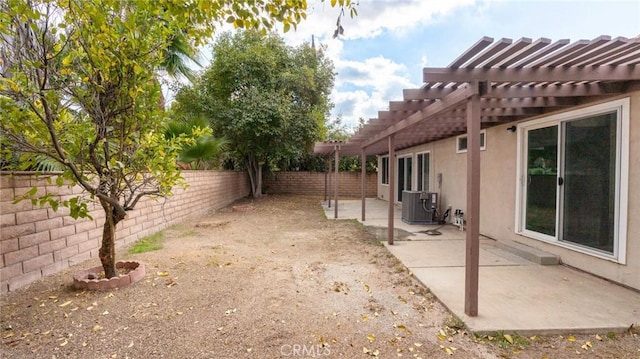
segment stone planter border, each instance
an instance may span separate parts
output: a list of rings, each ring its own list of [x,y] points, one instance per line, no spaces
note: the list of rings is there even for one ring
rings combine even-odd
[[[144,278],[146,272],[144,264],[137,261],[118,261],[115,268],[120,269],[124,268],[131,270],[125,275],[110,278],[94,279],[91,278],[97,277],[99,273],[103,272],[102,266],[98,266],[81,271],[77,273],[73,276],[74,286],[75,288],[85,290],[110,290],[116,288],[121,288],[137,282]]]

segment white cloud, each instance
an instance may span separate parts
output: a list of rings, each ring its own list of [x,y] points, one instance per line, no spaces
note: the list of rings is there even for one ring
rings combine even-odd
[[[346,11],[341,21],[345,30],[343,38],[349,40],[367,38],[374,38],[383,32],[388,31],[400,36],[407,33],[407,31],[419,26],[423,26],[432,23],[437,16],[443,16],[462,6],[474,4],[476,0],[361,0],[356,8],[358,15],[352,19]],[[286,35],[294,42],[300,42],[300,38],[309,41],[313,33],[317,38],[327,39],[333,35],[337,18],[340,13],[339,9],[330,7],[328,0],[323,2],[317,0],[309,2],[309,13],[307,18],[294,33]]]
[[[400,100],[402,95],[402,89],[418,86],[410,82],[406,67],[381,56],[377,56],[360,61],[349,61],[339,60],[335,63],[337,72],[336,87],[332,93],[331,98],[335,105],[333,116],[341,114],[345,125],[356,126],[360,117],[367,119],[377,117],[377,111],[387,109],[389,100]]]
[[[426,67],[428,63],[428,59],[427,55],[423,55],[421,58],[421,67]]]
[[[341,114],[344,123],[352,127],[357,126],[360,116],[366,120],[377,117],[377,111],[388,109],[388,101],[401,100],[403,89],[416,87],[420,85],[411,82],[407,67],[382,56],[366,58],[356,61],[342,59],[344,45],[349,46],[349,41],[361,39],[373,39],[387,31],[398,37],[407,35],[411,30],[434,22],[436,18],[446,15],[458,7],[473,4],[476,0],[452,0],[448,1],[434,0],[381,0],[373,1],[361,0],[357,7],[358,15],[352,20],[347,13],[341,20],[345,33],[337,39],[332,38],[340,9],[330,8],[329,1],[321,2],[317,0],[309,2],[309,16],[296,30],[283,35],[288,44],[297,45],[303,42],[310,42],[313,34],[317,45],[321,43],[326,46],[326,56],[333,61],[337,73],[335,87],[331,95],[331,99],[335,106],[332,112],[333,119]],[[426,55],[421,61],[426,64]]]

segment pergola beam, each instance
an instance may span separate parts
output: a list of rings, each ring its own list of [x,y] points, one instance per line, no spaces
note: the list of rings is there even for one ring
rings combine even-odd
[[[493,86],[490,90],[483,98],[501,98],[505,99],[510,98],[543,97],[577,97],[590,96],[609,95],[624,92],[624,88],[619,83],[613,84],[599,83],[587,83],[567,85],[526,86],[511,86],[499,87]],[[455,88],[443,88],[439,89],[403,89],[403,97],[405,101],[410,101],[430,99],[440,99],[455,91]]]
[[[423,88],[413,89],[403,89],[403,98],[405,101],[414,100],[440,99],[441,99],[453,92],[458,88],[456,87],[449,87],[447,88],[431,88],[427,89]]]
[[[427,106],[433,103],[436,100],[419,100],[415,101],[389,101],[389,111],[418,111]]]
[[[574,106],[578,104],[578,101],[574,98],[563,97],[557,98],[548,97],[510,98],[504,98],[492,97],[490,98],[482,98],[480,101],[483,116],[487,114],[489,110],[508,109],[514,109],[542,107],[559,107]],[[427,105],[426,103],[421,107],[416,106],[424,102],[416,102],[414,103],[404,103],[407,107],[414,108],[418,110],[424,109]],[[408,116],[399,113],[386,115],[396,119],[402,119]],[[454,111],[466,111],[463,109],[459,109]]]
[[[456,69],[448,68],[424,68],[423,75],[425,82],[468,82],[473,81],[514,82],[551,82],[574,81],[578,82],[583,81],[617,81],[640,80],[640,67],[634,66],[619,66],[615,67],[609,66],[590,67],[579,68],[575,67],[566,68],[562,67],[554,68],[471,68],[473,69],[463,68]]]
[[[371,139],[365,142],[361,147],[367,147],[370,145],[380,141],[419,122],[428,117],[436,115],[458,105],[462,101],[473,94],[473,89],[467,86],[465,86],[458,89],[441,100],[427,107],[420,111],[415,113],[393,125],[389,126],[386,130],[380,132]]]

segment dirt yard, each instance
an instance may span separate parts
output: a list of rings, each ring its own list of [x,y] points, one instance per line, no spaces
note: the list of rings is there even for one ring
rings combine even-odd
[[[147,265],[147,275],[142,281],[122,289],[105,292],[76,291],[71,286],[73,272],[100,264],[89,262],[1,297],[0,328],[2,337],[1,358],[366,358],[370,357],[391,358],[640,358],[640,338],[633,328],[629,333],[524,337],[513,333],[497,333],[493,336],[477,337],[466,332],[463,327],[390,253],[357,222],[326,220],[321,209],[319,197],[269,196],[259,201],[241,201],[254,210],[238,212],[225,209],[164,231],[164,248],[131,256],[122,248],[118,258],[140,260]]]

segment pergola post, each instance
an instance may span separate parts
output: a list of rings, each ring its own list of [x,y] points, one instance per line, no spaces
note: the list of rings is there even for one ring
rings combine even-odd
[[[467,99],[466,109],[467,119],[467,169],[466,208],[467,216],[465,262],[465,313],[472,317],[478,316],[479,262],[479,237],[480,193],[480,132],[481,128],[480,85],[477,81],[469,84],[475,89],[474,94]]]
[[[335,163],[335,167],[334,171],[335,175],[334,186],[335,184],[334,197],[335,211],[334,218],[337,219],[338,217],[338,205],[339,183],[339,154],[340,146],[335,145],[334,149]]]
[[[366,182],[367,184],[366,177],[366,156],[364,148],[361,153],[361,174],[362,178],[361,185],[361,191],[362,209],[361,218],[363,222],[365,221],[365,217],[366,197]]]
[[[331,203],[332,201],[331,196],[332,198],[331,194],[332,172],[332,161],[330,157],[327,159],[328,163],[328,193],[329,191],[328,200],[328,208],[331,208]]]
[[[389,190],[388,219],[388,227],[387,242],[390,246],[394,244],[394,204],[395,182],[395,135],[391,134],[388,138],[388,145],[389,157],[388,161],[389,173]]]
[[[328,178],[328,169],[327,170],[326,168],[324,175],[325,173],[324,180],[324,201],[326,202],[328,198],[328,186],[327,182]],[[325,160],[325,164],[327,168],[328,168],[328,166],[327,162],[331,162],[329,160]]]

